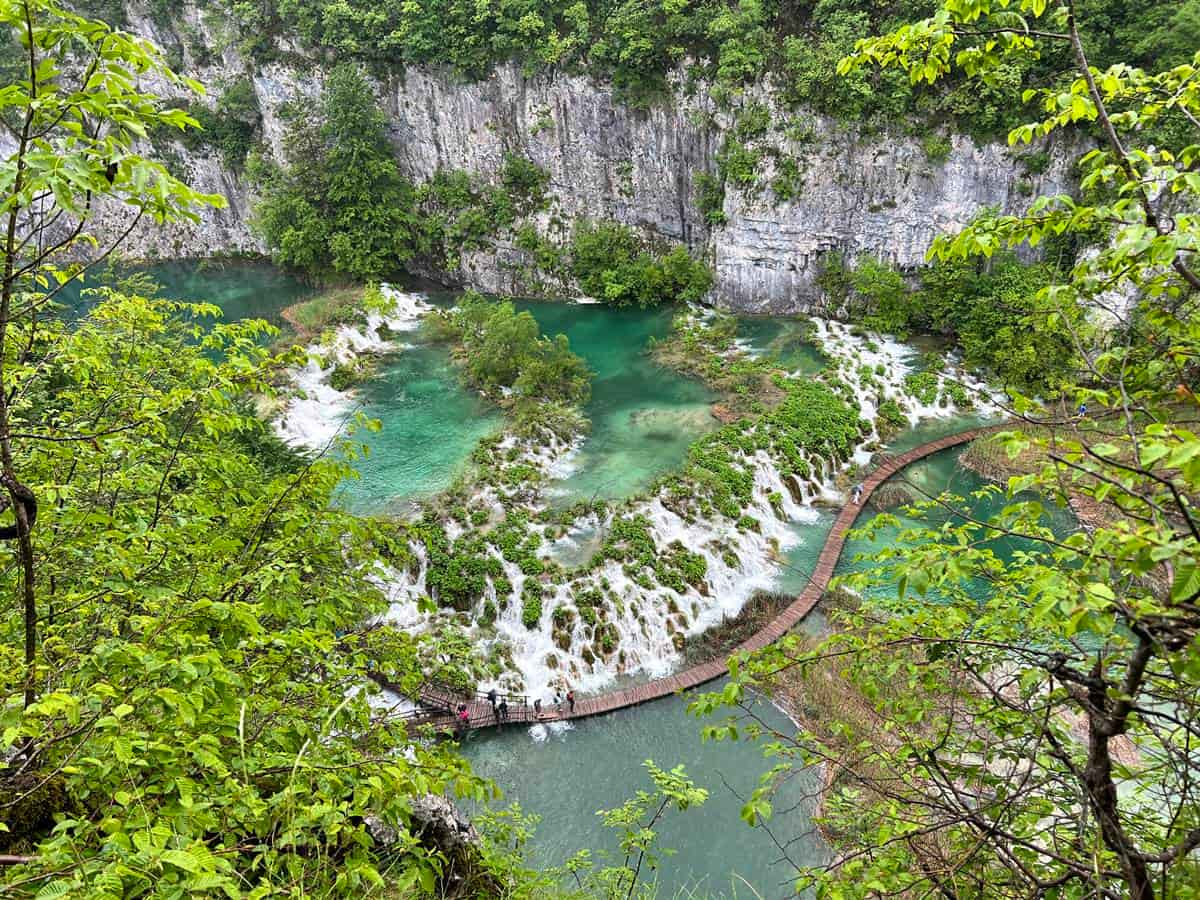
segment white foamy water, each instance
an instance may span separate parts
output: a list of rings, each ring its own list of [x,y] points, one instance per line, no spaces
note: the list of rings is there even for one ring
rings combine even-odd
[[[781,554],[799,542],[794,524],[815,522],[820,514],[807,502],[797,503],[764,450],[742,461],[754,474],[753,496],[746,512],[759,523],[759,532],[739,529],[736,522],[721,516],[708,520],[683,518],[658,497],[635,504],[623,514],[645,516],[655,543],[663,551],[676,541],[705,559],[707,570],[702,584],[679,593],[652,582],[649,588],[627,575],[621,562],[610,560],[568,582],[546,587],[538,627],[529,630],[522,621],[522,592],[528,578],[518,567],[493,551],[513,589],[507,598],[497,597],[491,582],[474,613],[478,618],[487,602],[495,602],[499,611],[492,630],[474,627],[482,652],[497,641],[509,650],[519,683],[502,679],[494,685],[539,696],[549,705],[555,691],[572,687],[585,693],[606,689],[621,674],[667,675],[681,662],[675,635],[696,635],[737,614],[755,591],[772,589],[779,575]],[[391,603],[388,619],[394,624],[415,632],[428,627],[430,616],[418,612],[417,599],[426,594],[424,548],[414,547],[419,563],[411,573],[390,572],[381,585]],[[577,609],[574,598],[583,591],[607,591],[617,602],[604,601],[608,622],[617,634],[617,650],[606,658]],[[554,611],[561,608],[572,611],[569,647],[560,646],[554,635]],[[602,535],[611,526],[611,512],[602,522],[592,517],[585,525]],[[552,454],[530,456],[545,465],[553,464]],[[777,496],[778,513],[770,500]],[[592,659],[583,651],[589,646]]]
[[[536,743],[544,743],[552,737],[562,737],[568,732],[574,730],[574,725],[569,721],[555,721],[531,726],[528,730],[530,738]]]
[[[817,339],[840,379],[852,387],[862,417],[871,423],[871,433],[856,449],[848,463],[861,467],[870,462],[879,439],[877,417],[880,406],[887,400],[895,401],[912,427],[924,420],[950,418],[964,412],[949,397],[947,386],[953,383],[961,385],[973,402],[975,411],[984,414],[998,411],[994,393],[986,383],[964,371],[950,360],[951,368],[936,373],[936,396],[932,402],[924,403],[906,391],[905,378],[916,371],[917,350],[888,336],[872,333],[855,334],[850,326],[839,322],[814,318]]]
[[[754,592],[777,586],[785,553],[805,539],[796,525],[815,523],[820,517],[817,505],[845,502],[836,480],[847,466],[867,464],[880,443],[875,420],[880,404],[892,399],[912,424],[931,417],[950,417],[958,412],[942,389],[950,378],[965,385],[983,410],[990,402],[984,384],[959,372],[938,374],[938,400],[924,405],[909,395],[903,382],[914,370],[917,350],[879,335],[857,335],[840,323],[816,320],[817,339],[840,378],[851,387],[860,413],[872,426],[847,464],[805,455],[812,477],[786,479],[766,449],[733,460],[754,479],[751,498],[742,512],[757,523],[757,530],[740,528],[736,522],[716,513],[706,519],[676,505],[665,489],[660,494],[618,508],[621,516],[644,516],[660,557],[675,542],[704,558],[707,570],[701,584],[676,591],[644,579],[645,572],[626,572],[624,563],[608,559],[590,571],[574,570],[573,577],[546,580],[540,618],[534,629],[522,622],[522,593],[528,577],[492,549],[513,589],[507,597],[498,596],[491,581],[471,617],[477,622],[487,602],[496,604],[497,615],[493,626],[468,625],[483,655],[501,647],[511,660],[511,672],[481,687],[495,686],[540,697],[548,706],[555,692],[571,687],[585,693],[607,690],[621,675],[664,676],[679,668],[683,658],[677,647],[682,638],[698,634],[739,613]],[[391,572],[379,579],[391,602],[389,620],[412,630],[426,629],[434,617],[417,612],[417,599],[426,594],[426,560],[416,547],[418,563],[410,573]],[[550,478],[563,478],[578,463],[580,442],[520,440],[510,435],[500,444],[501,452],[516,448],[520,459]],[[615,516],[611,510],[601,517],[591,515],[573,524],[567,535],[540,548],[543,558],[571,557],[582,565],[585,547],[600,548]],[[617,638],[615,651],[603,653],[601,637],[582,618],[575,599],[585,592],[604,597],[596,606],[604,609],[598,623],[612,629]],[[502,514],[495,488],[488,488],[477,497]],[[542,724],[530,730],[534,740],[547,740],[551,732]],[[568,623],[555,633],[555,610],[566,610]],[[500,488],[511,504],[517,492]],[[524,509],[538,510],[537,504],[523,503]]]
[[[369,313],[361,325],[340,324],[327,341],[309,346],[307,365],[291,372],[293,384],[291,395],[275,423],[276,432],[286,443],[319,451],[328,448],[353,417],[357,407],[352,391],[338,391],[328,383],[338,364],[349,364],[363,354],[397,350],[400,346],[392,337],[381,334],[383,326],[393,333],[411,332],[419,326],[421,317],[432,309],[419,294],[400,291],[384,284],[380,291],[391,304],[386,311]]]

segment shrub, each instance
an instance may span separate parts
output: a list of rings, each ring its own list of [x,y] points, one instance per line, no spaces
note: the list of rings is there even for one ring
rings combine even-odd
[[[698,209],[708,224],[712,226],[724,225],[727,221],[727,217],[723,211],[725,192],[723,180],[706,173],[701,173],[695,176],[696,201]]]
[[[904,384],[905,391],[912,397],[922,404],[928,406],[936,402],[938,397],[938,376],[932,372],[927,371],[911,373],[905,377]]]
[[[573,406],[585,403],[590,395],[591,373],[583,359],[571,351],[567,337],[560,334],[551,339],[542,336],[536,319],[527,311],[518,312],[512,302],[491,302],[476,291],[463,293],[456,310],[434,317],[439,323],[426,332],[461,342],[465,351],[464,375],[469,383],[486,392],[515,391],[519,399],[534,400],[552,410],[561,405]]]
[[[582,222],[576,228],[571,243],[572,273],[587,295],[621,306],[635,305],[645,307],[680,301],[691,302],[700,300],[712,286],[712,274],[705,264],[692,258],[684,247],[677,245],[664,255],[655,256],[631,228],[612,222]]]
[[[185,131],[179,137],[184,145],[194,150],[208,146],[217,151],[225,167],[240,172],[245,166],[248,157],[258,139],[262,120],[260,109],[253,84],[248,77],[240,77],[226,86],[212,108],[200,103],[191,104],[188,110],[202,130]]]
[[[922,149],[928,161],[936,165],[940,165],[946,161],[952,151],[952,143],[948,138],[940,134],[934,133],[926,136],[922,142]]]
[[[521,619],[524,626],[530,630],[536,629],[539,625],[542,612],[542,599],[540,586],[527,582],[522,593],[522,608]]]

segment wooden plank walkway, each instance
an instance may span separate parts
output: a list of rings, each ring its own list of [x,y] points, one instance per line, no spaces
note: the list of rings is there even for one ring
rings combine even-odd
[[[849,532],[862,509],[879,486],[906,466],[943,450],[970,442],[977,437],[1013,427],[1010,423],[982,427],[946,436],[919,446],[897,456],[885,458],[880,466],[864,479],[862,497],[845,505],[832,526],[806,588],[774,619],[737,647],[731,655],[758,650],[780,639],[808,615],[823,595],[832,577]],[[728,673],[727,661],[718,659],[691,667],[668,676],[631,687],[577,700],[573,710],[546,707],[539,718],[529,706],[510,707],[508,723],[548,722],[584,718],[603,714],[651,701],[694,688],[722,677]],[[454,708],[461,702],[467,702],[471,728],[494,726],[498,724],[489,701],[464,697],[455,701]],[[424,721],[443,726],[456,724],[445,720],[445,716],[431,713]],[[442,702],[448,699],[439,695],[437,699]]]

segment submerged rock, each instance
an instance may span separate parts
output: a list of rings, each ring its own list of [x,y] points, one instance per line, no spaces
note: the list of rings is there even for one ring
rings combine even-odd
[[[875,490],[870,499],[870,505],[879,511],[889,510],[912,504],[917,500],[915,493],[907,486],[901,483],[887,482]]]
[[[719,402],[713,404],[711,408],[711,416],[722,424],[730,424],[739,418],[738,413],[727,404]]]

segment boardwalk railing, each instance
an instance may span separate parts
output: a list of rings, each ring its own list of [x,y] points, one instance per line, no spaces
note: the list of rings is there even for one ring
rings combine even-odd
[[[439,727],[458,728],[457,712],[461,704],[466,704],[471,728],[510,723],[527,723],[582,718],[606,713],[658,699],[708,683],[728,673],[727,659],[718,659],[682,670],[672,675],[629,688],[577,700],[575,704],[543,708],[539,716],[525,696],[503,695],[508,701],[508,719],[499,719],[485,694],[457,694],[451,689],[434,685],[423,686],[414,701],[429,712],[423,717],[413,714],[413,721],[431,722]],[[807,586],[778,616],[736,648],[731,655],[759,650],[782,638],[810,612],[823,595],[832,577],[849,532],[858,516],[879,486],[905,467],[937,452],[967,443],[977,437],[1013,427],[1007,423],[978,428],[940,438],[893,457],[881,459],[877,468],[864,479],[859,499],[845,504],[827,537]],[[393,687],[375,677],[385,687]]]

